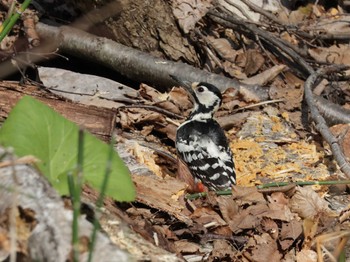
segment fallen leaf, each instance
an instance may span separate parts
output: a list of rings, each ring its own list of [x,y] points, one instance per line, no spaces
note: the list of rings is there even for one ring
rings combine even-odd
[[[241,205],[247,203],[266,203],[266,201],[262,193],[258,192],[257,188],[255,187],[244,187],[235,185],[232,189],[232,195],[234,199],[235,200]]]
[[[196,209],[191,216],[192,219],[197,223],[205,227],[215,227],[223,225],[226,225],[226,222],[220,217],[218,213],[213,210],[213,209],[205,207],[200,207]]]
[[[142,83],[140,86],[138,93],[140,94],[140,96],[149,101],[154,102],[158,102],[166,100],[166,99],[168,95],[165,92],[164,94],[160,92],[154,88]]]
[[[332,63],[339,64],[350,65],[350,49],[348,45],[340,44],[338,45],[334,45],[328,48],[326,47],[320,47],[313,49],[308,49],[310,56],[316,60],[317,62],[326,63]]]
[[[252,75],[259,71],[262,66],[264,65],[265,61],[264,57],[263,57],[259,51],[253,49],[249,49],[246,53],[247,59],[246,58],[246,63],[244,68],[244,72],[247,76]]]
[[[200,247],[198,244],[185,240],[179,240],[174,242],[176,252],[179,253],[183,254],[190,253],[195,253],[199,251]]]
[[[275,240],[273,240],[269,234],[263,233],[261,236],[255,235],[253,239],[252,237],[248,243],[248,245],[251,247],[243,252],[246,253],[251,253],[246,256],[250,257],[250,261],[262,262],[281,261],[282,256],[278,250],[277,244]]]
[[[176,1],[172,1],[172,8],[174,16],[176,17],[180,26],[183,31],[183,32],[187,34],[190,30],[194,29],[196,23],[204,16],[205,16],[209,9],[212,5],[210,0],[178,0]]]
[[[218,196],[217,199],[220,211],[224,219],[227,223],[233,219],[238,212],[239,208],[237,203],[232,199],[232,196]]]
[[[184,112],[190,109],[192,110],[193,106],[192,102],[189,96],[187,91],[182,88],[178,87],[173,87],[168,96],[168,100],[175,104],[181,111],[182,112]]]
[[[298,213],[299,216],[304,219],[307,218],[312,218],[319,215],[323,213],[331,213],[327,202],[323,199],[310,187],[297,187],[296,192],[292,198],[290,202],[290,207],[292,211]]]
[[[213,241],[213,249],[210,256],[208,260],[212,262],[211,257],[215,262],[215,258],[218,259],[218,258],[222,261],[226,261],[226,259],[228,259],[233,258],[236,254],[237,251],[232,247],[227,240],[219,239]]]
[[[295,219],[294,219],[287,223],[282,223],[282,226],[280,232],[280,240],[279,242],[282,249],[282,250],[286,250],[291,248],[291,246],[295,244],[295,240],[301,236],[303,232],[302,222]]]
[[[274,239],[278,239],[279,235],[279,229],[277,223],[272,219],[265,217],[261,220],[261,226],[263,230],[267,233]]]
[[[237,55],[237,51],[234,49],[233,48],[229,41],[225,38],[216,38],[212,36],[209,36],[205,38],[215,50],[222,58],[231,62],[234,63]]]
[[[304,249],[299,252],[298,252],[296,256],[296,260],[299,262],[316,262],[318,257],[316,252],[312,250],[304,250]]]

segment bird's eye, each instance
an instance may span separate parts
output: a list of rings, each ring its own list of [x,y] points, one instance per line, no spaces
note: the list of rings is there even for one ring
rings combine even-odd
[[[197,90],[199,91],[197,92],[203,92],[204,90],[204,88],[203,87],[199,87]]]

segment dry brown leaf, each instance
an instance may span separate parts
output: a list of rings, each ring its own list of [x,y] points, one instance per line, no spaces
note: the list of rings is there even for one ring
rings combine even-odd
[[[262,56],[260,52],[256,50],[251,49],[246,52],[246,58],[247,56],[244,72],[247,76],[252,75],[259,71],[262,66],[264,65],[265,61],[264,57]]]
[[[301,101],[302,101],[303,97],[303,89],[301,89],[293,87],[291,88],[287,87],[283,88],[272,86],[271,87],[269,91],[272,100],[273,99],[287,99],[287,100],[284,104],[284,109],[287,110],[299,109]]]
[[[227,240],[219,239],[213,241],[213,250],[209,259],[207,260],[211,261],[210,257],[211,258],[215,261],[215,258],[220,258],[220,260],[225,260],[225,258],[229,259],[234,257],[237,251],[233,249],[233,248],[229,243]]]
[[[184,33],[187,33],[194,28],[196,23],[204,16],[205,16],[209,9],[212,5],[210,0],[178,0],[176,1],[172,1],[172,8],[174,16],[176,17],[180,26]]]
[[[191,242],[190,242],[186,240],[179,240],[174,242],[176,253],[183,253],[181,254],[188,253],[195,253],[199,251],[200,247],[198,244]]]
[[[316,262],[317,260],[317,253],[315,251],[311,250],[304,250],[304,249],[297,253],[296,258],[298,262]]]
[[[326,17],[321,21],[317,22],[317,28],[320,33],[337,34],[349,34],[350,32],[349,26],[350,18],[347,16],[343,15],[336,19],[330,19],[330,17]],[[335,16],[331,17],[334,18]]]
[[[10,254],[11,248],[9,232],[6,230],[0,227],[0,258],[3,262]]]
[[[282,227],[280,231],[280,240],[279,242],[282,249],[282,250],[286,250],[291,248],[291,247],[295,242],[296,239],[300,237],[303,232],[303,228],[301,222],[294,219],[288,223],[282,223]]]
[[[232,194],[234,199],[241,205],[241,204],[252,203],[266,203],[266,201],[262,193],[258,192],[257,188],[255,187],[243,187],[235,185],[234,187],[233,185]]]
[[[178,126],[172,123],[168,123],[170,124],[166,124],[164,127],[160,128],[159,128],[156,130],[167,135],[167,137],[173,141],[175,141],[176,135],[176,131]]]
[[[234,63],[237,55],[237,51],[233,49],[232,45],[230,43],[227,39],[223,38],[217,38],[210,36],[206,37],[206,39],[215,50],[222,58],[231,62]]]
[[[313,218],[323,213],[331,213],[327,202],[323,199],[310,187],[297,187],[296,192],[292,198],[290,202],[290,207],[292,211],[298,213],[299,216],[304,219],[307,218]]]
[[[273,220],[269,218],[264,217],[261,221],[261,226],[263,230],[267,233],[274,239],[278,239],[279,235],[279,229],[277,223]]]
[[[181,111],[181,112],[185,112],[185,111],[193,108],[192,102],[189,96],[187,91],[186,91],[182,88],[178,87],[174,87],[170,92],[168,96],[168,100],[175,104]]]
[[[161,93],[155,89],[154,88],[142,83],[140,86],[139,91],[138,91],[141,97],[152,102],[158,102],[166,100],[167,96],[168,96],[166,93],[164,94]]]
[[[226,223],[219,215],[219,214],[210,208],[204,207],[200,207],[196,209],[191,216],[192,219],[197,223],[205,227],[215,227],[219,226],[226,225]]]
[[[250,257],[250,261],[262,262],[281,261],[282,256],[278,250],[277,244],[275,240],[273,240],[269,234],[263,233],[261,236],[255,235],[253,239],[252,237],[249,242],[251,248],[243,252],[246,253],[251,253],[246,256]]]
[[[187,191],[190,192],[198,192],[198,190],[193,176],[185,163],[179,158],[177,163],[178,169],[177,178],[182,181],[188,186]]]
[[[176,114],[181,115],[181,112],[178,106],[177,106],[172,102],[167,100],[165,101],[161,101],[156,103],[155,106],[157,106],[161,108]]]
[[[279,207],[287,206],[289,202],[288,198],[281,192],[273,192],[268,198],[269,202],[276,205],[281,206]]]
[[[233,219],[238,212],[239,208],[237,203],[234,201],[233,200],[231,196],[221,196],[217,197],[217,202],[219,206],[220,211],[224,219],[227,223]]]
[[[296,46],[300,43],[299,42],[295,35],[292,35],[287,32],[288,31],[283,31],[280,35],[281,39],[282,39]]]
[[[245,79],[247,78],[246,74],[242,72],[242,68],[238,67],[236,64],[229,61],[224,61],[222,64],[222,66],[225,72],[229,74],[231,77],[239,79]]]
[[[320,47],[313,49],[308,49],[310,56],[314,58],[317,62],[328,63],[342,64],[346,65],[350,65],[350,49],[348,45],[340,44],[338,45],[334,45],[328,48],[324,47]]]
[[[248,208],[241,211],[234,217],[229,222],[229,226],[231,229],[233,233],[237,233],[245,229],[251,229],[255,228],[259,225],[260,225],[261,218],[266,216],[270,210],[267,205],[263,204],[256,204],[258,205],[253,205],[248,207]]]

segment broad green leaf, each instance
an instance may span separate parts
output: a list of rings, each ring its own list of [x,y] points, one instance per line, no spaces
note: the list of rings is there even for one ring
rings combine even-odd
[[[33,155],[41,161],[37,164],[41,171],[61,194],[68,194],[67,173],[75,169],[77,162],[78,140],[78,126],[66,119],[44,104],[28,96],[24,96],[17,104],[10,113],[0,130],[0,144],[13,147],[17,156]],[[84,182],[91,186],[97,190],[101,188],[102,183],[109,151],[109,146],[85,131],[84,140],[84,155],[83,166]],[[132,201],[135,196],[135,190],[128,170],[116,152],[112,158],[112,171],[110,174],[106,195],[110,196],[119,201]]]

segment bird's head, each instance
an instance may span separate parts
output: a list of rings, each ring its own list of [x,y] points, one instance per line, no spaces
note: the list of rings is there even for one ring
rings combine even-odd
[[[178,82],[181,86],[185,88],[191,96],[194,104],[194,108],[189,118],[194,118],[203,119],[212,118],[214,113],[218,110],[222,102],[222,97],[221,93],[219,89],[213,85],[205,82],[195,82],[191,83],[187,81],[181,80],[176,77],[172,76],[172,78]]]

